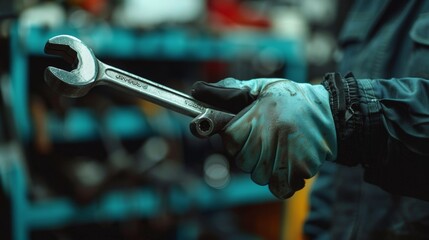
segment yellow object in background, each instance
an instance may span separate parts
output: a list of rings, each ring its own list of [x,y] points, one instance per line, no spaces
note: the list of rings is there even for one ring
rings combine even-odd
[[[166,109],[158,105],[142,99],[137,99],[137,104],[139,107],[147,116],[152,117],[164,111]]]
[[[304,240],[303,227],[304,222],[307,216],[309,209],[309,197],[311,186],[314,181],[315,177],[314,177],[306,181],[306,184],[304,188],[298,191],[289,199],[283,202],[285,205],[283,215],[284,220],[281,239],[288,240]]]

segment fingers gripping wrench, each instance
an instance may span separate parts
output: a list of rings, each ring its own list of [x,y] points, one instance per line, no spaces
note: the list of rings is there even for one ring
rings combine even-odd
[[[44,77],[47,84],[55,91],[67,97],[81,97],[88,93],[90,89],[97,85],[107,85],[129,93],[130,91],[139,97],[177,112],[194,118],[191,122],[190,129],[193,134],[198,137],[208,137],[222,130],[224,126],[236,115],[221,111],[194,99],[190,96],[162,85],[103,63],[96,58],[91,49],[78,39],[72,36],[64,35],[59,35],[48,40],[45,46],[45,53],[60,56],[76,69],[69,71],[50,66],[45,69]]]

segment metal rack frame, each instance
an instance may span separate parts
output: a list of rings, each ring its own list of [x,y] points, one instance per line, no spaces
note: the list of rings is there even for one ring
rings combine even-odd
[[[287,66],[285,74],[288,78],[303,82],[306,74],[306,66],[299,43],[292,41],[264,36],[233,35],[216,38],[199,35],[188,31],[173,29],[169,31],[138,33],[124,29],[112,29],[98,28],[90,30],[80,30],[67,27],[56,29],[44,29],[38,28],[22,29],[17,22],[11,30],[11,96],[13,104],[13,117],[18,127],[18,134],[22,142],[29,141],[32,133],[28,102],[28,55],[42,55],[45,41],[56,34],[68,34],[76,36],[87,42],[98,55],[107,55],[118,58],[139,57],[147,59],[155,58],[174,59],[192,58],[198,60],[218,59],[231,60],[244,49],[254,49],[275,48],[281,58],[285,59]],[[105,194],[95,203],[84,207],[78,206],[68,199],[53,199],[48,201],[32,202],[27,199],[28,177],[26,173],[23,159],[16,147],[1,148],[0,160],[8,164],[0,164],[2,175],[0,181],[11,197],[13,234],[15,240],[27,240],[31,230],[64,226],[70,224],[101,221],[106,219],[117,220],[127,218],[127,213],[132,212],[141,217],[150,217],[156,215],[160,210],[161,197],[153,189],[147,188],[125,192],[115,191]],[[203,210],[230,207],[245,203],[255,203],[275,200],[266,187],[262,187],[253,183],[247,175],[234,176],[228,188],[220,190],[211,189],[202,182],[196,187],[194,195],[184,195],[177,191],[173,191],[167,196],[172,208],[179,213],[185,211],[191,202]],[[118,109],[109,117],[111,122],[122,122],[125,116],[132,123],[144,122],[139,115],[132,109]],[[66,121],[80,120],[79,127],[85,126],[91,128],[92,121],[84,111],[77,109]],[[138,132],[145,131],[138,124],[112,124],[113,132]],[[79,131],[75,124],[66,125],[69,132],[78,132],[71,140],[86,138],[85,131]],[[49,123],[54,126],[56,121],[53,117]]]

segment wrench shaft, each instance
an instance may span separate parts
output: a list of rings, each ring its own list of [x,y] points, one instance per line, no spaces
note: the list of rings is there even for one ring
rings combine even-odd
[[[128,93],[131,91],[139,97],[172,110],[189,116],[194,118],[190,124],[190,129],[193,134],[199,137],[207,137],[222,130],[226,125],[226,124],[236,115],[217,110],[194,99],[190,96],[183,93],[130,73],[110,66],[99,61],[99,68],[100,70],[97,84],[104,84],[124,91]]]
[[[194,99],[190,96],[183,93],[146,79],[102,63],[99,63],[102,70],[99,74],[104,74],[100,78],[99,84],[106,84],[118,88],[127,92],[133,90],[135,94],[144,99],[172,110],[191,117],[196,117],[205,111],[208,107]]]

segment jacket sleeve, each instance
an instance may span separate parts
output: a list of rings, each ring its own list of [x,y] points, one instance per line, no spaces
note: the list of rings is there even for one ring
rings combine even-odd
[[[337,73],[327,73],[322,83],[330,93],[330,102],[337,133],[338,145],[338,155],[335,163],[351,166],[361,164],[365,169],[365,180],[382,188],[390,193],[418,198],[429,201],[429,192],[427,188],[429,184],[429,80],[420,78],[368,79],[356,79],[352,74],[348,74],[344,77]]]
[[[356,141],[363,147],[356,146],[355,151],[360,151],[361,162],[366,169],[365,174],[366,181],[377,185],[391,193],[414,197],[429,201],[429,192],[427,188],[429,180],[429,80],[418,78],[396,78],[394,79],[361,79],[357,81],[362,124],[361,133],[354,136],[360,138]]]

